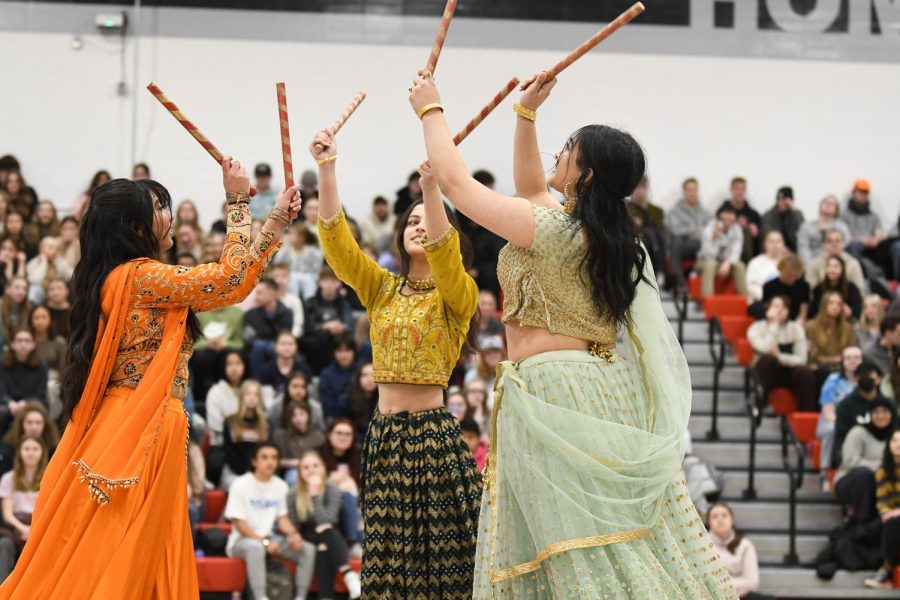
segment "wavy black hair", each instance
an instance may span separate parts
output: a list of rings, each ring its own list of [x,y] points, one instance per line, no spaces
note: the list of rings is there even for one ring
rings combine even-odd
[[[573,235],[579,234],[583,228],[587,241],[587,248],[581,266],[592,287],[594,303],[601,316],[618,324],[627,321],[629,308],[635,298],[638,284],[644,279],[643,272],[647,257],[642,247],[633,221],[627,210],[626,202],[645,175],[646,167],[644,152],[636,140],[628,133],[603,125],[588,125],[576,131],[568,140],[563,151],[578,150],[576,166],[580,173],[573,189],[577,197],[572,215]]]
[[[401,260],[401,270],[400,275],[405,279],[409,276],[410,257],[404,246],[404,233],[413,209],[424,202],[422,198],[414,201],[399,218],[395,226],[395,240]],[[470,240],[462,231],[453,210],[445,203],[443,203],[446,215],[451,226],[458,232],[460,243],[460,250],[463,264],[467,271],[471,268],[474,258],[474,249]],[[474,353],[479,350],[478,339],[479,324],[481,315],[477,306],[475,313],[470,321],[468,332],[462,349],[463,353]]]
[[[97,331],[102,309],[102,289],[108,275],[118,266],[138,258],[156,258],[159,254],[160,240],[154,231],[154,216],[157,208],[171,210],[171,197],[163,185],[151,180],[115,179],[93,190],[80,227],[81,258],[74,271],[71,283],[73,302],[70,323],[66,362],[62,380],[65,420],[70,419],[83,393],[88,376],[97,339]],[[188,331],[194,340],[200,337],[199,322],[191,310],[188,320]]]

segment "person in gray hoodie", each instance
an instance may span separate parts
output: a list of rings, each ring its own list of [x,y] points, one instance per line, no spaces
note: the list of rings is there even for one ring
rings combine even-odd
[[[851,198],[848,201],[847,210],[843,211],[840,217],[847,225],[851,234],[851,239],[847,246],[847,251],[858,259],[874,250],[884,239],[884,233],[879,215],[871,210],[869,198],[870,186],[868,181],[860,179],[855,182]]]
[[[672,274],[675,282],[676,290],[680,291],[687,287],[682,266],[683,260],[696,257],[701,247],[704,227],[713,219],[713,215],[707,210],[701,206],[699,199],[699,185],[697,180],[692,177],[685,180],[682,185],[683,197],[665,216],[665,225],[670,237],[669,254]]]

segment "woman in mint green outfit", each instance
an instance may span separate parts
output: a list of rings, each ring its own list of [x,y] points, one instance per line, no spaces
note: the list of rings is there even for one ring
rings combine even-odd
[[[535,130],[536,112],[556,83],[542,73],[526,81],[517,111],[514,172],[518,198],[494,193],[473,180],[453,144],[432,75],[422,70],[412,86],[410,102],[423,122],[428,158],[441,190],[463,213],[510,242],[500,255],[497,272],[505,294],[504,309],[510,360],[501,364],[496,378],[491,443],[480,519],[473,594],[474,598],[674,598],[687,600],[737,598],[687,490],[681,472],[682,438],[690,412],[691,388],[686,361],[662,309],[653,271],[624,204],[646,171],[643,150],[629,134],[596,124],[579,129],[567,142],[548,181],[543,172]],[[547,191],[548,185],[566,195],[562,206]],[[622,351],[615,345],[619,332],[623,338]]]

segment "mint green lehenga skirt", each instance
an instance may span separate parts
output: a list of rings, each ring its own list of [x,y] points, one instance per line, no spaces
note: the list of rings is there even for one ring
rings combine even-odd
[[[686,423],[687,412],[658,410],[651,398],[666,402],[664,390],[651,395],[653,372],[618,354],[603,358],[579,351],[546,352],[517,363],[505,362],[498,367],[490,452],[480,516],[473,597],[482,598],[732,599],[737,596],[687,491],[681,469],[680,432]],[[683,355],[673,364],[682,370]],[[654,423],[669,418],[669,424]]]

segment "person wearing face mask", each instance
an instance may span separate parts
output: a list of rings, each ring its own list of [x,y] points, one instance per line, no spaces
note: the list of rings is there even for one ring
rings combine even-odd
[[[834,491],[836,496],[849,510],[850,517],[858,523],[868,523],[879,515],[876,506],[876,487],[875,472],[881,463],[886,443],[895,427],[896,421],[896,407],[891,401],[883,397],[876,397],[868,403],[868,422],[854,426],[843,440],[840,465],[834,479]]]
[[[870,423],[870,409],[874,400],[883,400],[890,403],[891,401],[882,395],[878,389],[883,375],[877,365],[864,359],[856,370],[857,386],[856,390],[841,401],[837,406],[834,435],[834,445],[831,462],[832,467],[839,467],[842,463],[842,449],[844,441],[850,430],[855,426]]]
[[[837,407],[842,400],[856,389],[858,382],[855,372],[862,362],[863,356],[861,349],[856,346],[848,346],[842,353],[841,369],[828,375],[822,387],[819,398],[820,416],[817,426],[816,437],[821,440],[820,459],[820,469],[831,468],[832,450],[834,443],[834,433]]]

